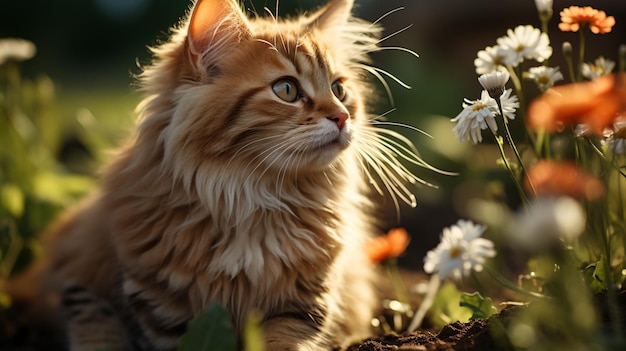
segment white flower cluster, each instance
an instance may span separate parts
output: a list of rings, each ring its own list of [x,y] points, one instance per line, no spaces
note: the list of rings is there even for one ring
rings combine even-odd
[[[513,29],[509,29],[506,36],[503,36],[497,39],[497,45],[488,47],[478,52],[477,57],[474,61],[475,69],[477,74],[486,74],[498,71],[506,71],[509,69],[517,67],[526,60],[533,60],[539,62],[543,62],[549,59],[553,52],[548,35],[529,25],[520,25]],[[535,82],[542,92],[553,86],[556,81],[564,79],[558,67],[548,67],[543,65],[536,67],[530,68],[528,72],[524,75]],[[544,10],[551,9],[552,1],[537,1],[537,9]]]
[[[504,71],[497,71],[479,76],[479,81],[484,89],[479,100],[470,100],[466,98],[462,104],[463,110],[454,118],[450,121],[457,123],[453,130],[458,140],[462,142],[468,140],[475,144],[482,142],[482,130],[489,128],[494,134],[498,129],[495,117],[502,114],[508,119],[513,120],[515,117],[515,112],[519,105],[518,97],[512,94],[512,90],[503,88],[510,77],[508,73]],[[499,99],[499,102],[494,99]]]
[[[481,74],[490,73],[497,70],[506,70],[506,66],[516,67],[526,59],[532,59],[541,62],[550,58],[552,54],[552,50],[548,35],[529,25],[520,25],[513,29],[509,29],[506,36],[501,37],[497,39],[497,45],[488,47],[484,50],[479,51],[477,57],[474,62],[477,74]]]

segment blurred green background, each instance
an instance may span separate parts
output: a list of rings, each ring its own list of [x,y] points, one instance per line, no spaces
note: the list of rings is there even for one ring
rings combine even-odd
[[[34,104],[30,115],[36,122],[49,164],[44,168],[54,174],[83,175],[87,177],[45,183],[52,194],[63,183],[62,196],[51,199],[38,193],[26,203],[46,203],[37,221],[24,215],[17,222],[34,236],[58,211],[76,200],[80,193],[91,185],[90,180],[107,156],[106,151],[119,143],[133,125],[133,110],[140,98],[133,85],[133,75],[139,72],[138,64],[149,62],[148,47],[166,38],[168,28],[184,14],[190,3],[186,0],[67,0],[60,2],[40,0],[19,1],[3,0],[0,4],[0,38],[15,37],[28,39],[37,45],[37,56],[18,65],[24,77],[21,85]],[[404,128],[401,132],[413,140],[429,163],[439,168],[460,173],[456,178],[417,168],[416,174],[440,187],[436,189],[421,186],[415,188],[419,207],[401,206],[399,219],[389,199],[384,200],[387,205],[380,215],[387,227],[405,226],[413,236],[409,254],[402,258],[401,265],[421,269],[423,253],[437,244],[440,230],[466,214],[468,199],[475,197],[506,197],[515,192],[507,177],[496,165],[497,151],[487,142],[475,147],[455,140],[450,120],[460,112],[463,98],[477,99],[481,93],[473,63],[478,51],[495,44],[496,38],[505,35],[507,29],[523,24],[539,25],[533,0],[357,0],[356,15],[372,21],[397,8],[404,8],[381,20],[387,35],[411,26],[385,41],[383,45],[405,47],[419,53],[419,59],[400,51],[385,51],[374,55],[375,63],[413,87],[408,90],[389,80],[395,105],[386,100],[384,90],[380,89],[381,101],[376,112],[383,113],[396,109],[387,116],[391,120],[410,124],[430,134],[433,139]],[[626,42],[626,31],[622,20],[626,18],[626,3],[622,0],[595,1],[592,5],[616,17],[617,23],[611,34],[588,36],[588,62],[601,55],[616,61],[618,45]],[[568,5],[588,5],[582,1],[555,0],[555,13],[550,26],[554,51],[553,64],[564,68],[560,53],[561,41],[570,40],[576,48],[578,34],[557,32],[558,12]],[[286,16],[316,8],[324,4],[324,0],[281,1],[279,15]],[[275,11],[275,0],[245,0],[245,8],[259,12],[266,6]],[[43,163],[37,161],[33,172],[42,172]],[[520,116],[512,127],[522,128]],[[14,154],[14,150],[2,150]]]

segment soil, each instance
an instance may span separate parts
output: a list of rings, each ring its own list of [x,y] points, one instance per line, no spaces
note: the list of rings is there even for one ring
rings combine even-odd
[[[416,351],[442,351],[513,350],[514,346],[502,343],[506,338],[498,337],[500,331],[509,324],[512,319],[526,307],[520,306],[509,306],[488,319],[480,319],[464,323],[456,322],[445,326],[440,330],[420,330],[414,333],[392,334],[370,338],[352,345],[346,349],[336,348],[333,351],[389,351],[393,350]],[[0,350],[5,350],[5,346],[10,350],[28,351],[41,350],[61,350],[61,340],[56,340],[52,335],[59,335],[58,330],[53,330],[49,327],[55,324],[50,321],[39,321],[47,327],[30,325],[30,329],[14,330],[13,337],[7,344],[3,337],[7,330],[7,325],[0,324]],[[606,304],[607,296],[600,294],[595,296],[601,316],[605,321],[609,320],[609,311]],[[622,291],[618,298],[619,314],[622,320],[626,322],[626,291]],[[43,307],[40,305],[29,308],[30,312],[23,317],[29,320],[36,320],[41,318],[31,318],[36,315],[41,317]],[[421,279],[421,276],[410,275],[408,281]]]
[[[489,319],[481,319],[465,323],[456,322],[451,324],[446,325],[443,329],[436,334],[430,331],[419,331],[412,333],[407,333],[400,335],[387,335],[382,337],[369,339],[357,344],[351,346],[345,351],[389,351],[393,350],[416,351],[462,351],[485,350],[506,349],[508,345],[498,345],[498,341],[494,339],[491,330],[495,320],[499,322],[510,319],[510,315],[514,313],[516,309],[512,308],[504,310],[498,315]]]
[[[419,331],[397,335],[388,335],[371,338],[350,346],[344,351],[455,351],[512,350],[516,349],[511,344],[503,344],[505,338],[498,338],[499,330],[508,324],[516,314],[526,307],[518,306],[512,306],[504,309],[499,313],[487,319],[480,319],[464,323],[456,322],[445,326],[439,332],[427,331]],[[607,303],[607,294],[599,294],[594,297],[602,318],[607,323],[610,318]],[[618,295],[619,314],[622,321],[626,321],[626,289]]]

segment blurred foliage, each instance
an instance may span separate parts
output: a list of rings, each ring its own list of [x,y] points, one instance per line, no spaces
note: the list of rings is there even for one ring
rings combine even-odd
[[[21,74],[20,60],[29,58],[13,54],[9,50],[18,50],[19,46],[2,46],[10,52],[0,52],[3,58],[0,62],[0,283],[26,267],[38,254],[40,250],[38,235],[60,210],[77,199],[92,187],[93,181],[91,177],[70,172],[58,160],[63,144],[62,135],[67,127],[61,117],[51,114],[54,97],[54,84],[49,77],[43,75],[34,80],[24,79]],[[0,296],[0,312],[11,305],[8,296]],[[20,45],[29,42],[13,40]]]

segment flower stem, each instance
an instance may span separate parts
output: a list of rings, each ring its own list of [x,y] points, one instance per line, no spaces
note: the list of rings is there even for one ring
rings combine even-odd
[[[521,200],[523,205],[526,207],[528,200],[524,191],[517,176],[516,172],[512,169],[504,151],[503,144],[504,144],[502,138],[500,137],[492,130],[492,134],[495,140],[503,162],[517,189]]]
[[[523,118],[525,117],[525,98],[522,83],[520,79],[520,74],[510,65],[508,65],[507,68],[510,74],[511,79],[514,85],[517,97],[519,102],[519,106],[517,110],[517,115]],[[531,143],[536,143],[536,138],[530,130],[526,124],[526,135]],[[500,105],[500,101],[496,101],[499,105]]]
[[[582,79],[582,66],[584,62],[585,42],[584,28],[580,28],[579,32],[580,32],[579,54],[578,68],[577,73],[577,81],[581,81]]]
[[[495,280],[506,288],[510,290],[526,296],[543,299],[548,298],[548,296],[531,291],[526,290],[519,287],[505,278],[498,272],[489,266],[485,266],[484,269],[488,274],[492,276]]]
[[[508,126],[508,121],[506,116],[504,115],[502,105],[500,101],[497,101],[498,106],[500,111],[500,113],[503,118],[505,129],[505,135],[509,144],[514,152],[520,168],[522,175],[526,175],[526,170],[520,154],[514,142]],[[532,184],[528,183],[531,187],[532,189]],[[534,194],[534,188],[533,191]]]
[[[397,261],[394,259],[389,259],[385,265],[386,267],[387,274],[397,299],[403,303],[409,303],[409,299],[406,288],[401,278],[398,270]]]
[[[426,294],[421,304],[411,322],[407,330],[408,332],[412,332],[421,326],[427,311],[429,310],[433,303],[435,297],[440,285],[440,279],[438,274],[433,274],[431,277]]]

